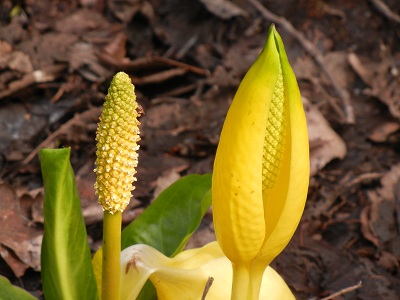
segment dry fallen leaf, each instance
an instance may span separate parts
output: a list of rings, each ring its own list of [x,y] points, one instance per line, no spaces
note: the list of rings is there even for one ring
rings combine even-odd
[[[153,199],[156,199],[159,194],[176,181],[181,177],[180,174],[173,169],[169,169],[158,177],[157,180],[157,185],[154,191],[154,194]]]
[[[229,1],[225,0],[200,0],[200,2],[204,4],[208,11],[212,13],[220,18],[224,20],[227,20],[233,17],[240,16],[247,16],[248,14],[242,9],[236,5]]]
[[[364,94],[376,97],[387,105],[392,115],[397,118],[400,118],[400,88],[399,90],[400,79],[398,66],[400,61],[400,56],[391,56],[385,55],[384,58],[379,61],[373,61],[368,57],[360,57],[354,53],[348,55],[349,64],[366,85],[370,87],[364,90]]]
[[[42,230],[34,228],[30,221],[22,216],[17,199],[15,191],[9,186],[5,184],[0,184],[0,193],[2,196],[0,204],[0,226],[2,229],[0,232],[0,255],[7,263],[17,277],[23,276],[26,270],[30,267],[37,271],[40,271],[40,254],[42,235]]]
[[[400,164],[399,164],[392,167],[381,179],[381,187],[367,192],[369,204],[364,210],[364,220],[362,223],[364,237],[371,241],[382,251],[386,251],[400,258],[400,236],[399,232],[400,226],[400,219],[399,215],[400,209],[400,199],[399,195],[400,187]],[[393,267],[393,264],[387,265],[388,261],[382,258],[382,264],[387,266],[389,269]]]
[[[107,4],[111,12],[120,20],[125,23],[129,23],[135,15],[139,12],[150,20],[153,20],[155,17],[154,9],[152,5],[147,1],[139,0],[140,1],[131,0],[125,1],[121,1],[107,0]]]
[[[304,108],[305,108],[309,133],[310,151],[311,176],[315,175],[320,170],[329,162],[336,158],[343,159],[347,152],[346,146],[343,140],[333,131],[328,122],[319,111],[319,110],[310,103],[307,98],[303,97]]]
[[[349,115],[354,110],[350,101],[343,100],[349,98],[348,89],[354,81],[355,77],[349,66],[347,59],[347,53],[344,51],[331,51],[323,56],[324,67],[327,71],[327,75],[325,72],[321,73],[321,69],[317,66],[312,58],[307,56],[298,58],[293,65],[293,69],[299,81],[304,80],[309,81],[312,85],[312,90],[311,95],[323,101],[328,101],[333,110],[334,110],[341,120],[348,119]],[[331,94],[326,88],[326,86],[333,85],[333,81],[336,92],[336,94]],[[339,103],[337,97],[339,94],[340,96],[344,103]]]
[[[394,133],[400,129],[400,124],[396,122],[386,122],[380,126],[376,127],[373,131],[369,136],[369,138],[371,141],[379,143],[380,142],[387,142],[390,135]]]
[[[93,82],[102,82],[112,74],[112,71],[102,65],[95,54],[96,50],[93,44],[84,42],[76,42],[71,48],[70,67],[72,71],[77,71],[86,79]]]
[[[55,30],[59,32],[80,35],[87,38],[87,35],[95,30],[101,29],[101,28],[105,29],[109,28],[110,24],[105,17],[101,14],[92,9],[80,9],[75,12],[57,20],[55,24]]]

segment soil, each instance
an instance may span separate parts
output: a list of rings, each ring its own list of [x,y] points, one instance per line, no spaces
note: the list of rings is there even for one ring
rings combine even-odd
[[[211,172],[220,132],[227,109],[241,79],[263,46],[270,24],[274,22],[282,37],[304,98],[309,123],[312,173],[307,204],[300,226],[287,248],[273,263],[273,267],[283,276],[298,299],[400,299],[400,123],[400,2],[395,0],[324,0],[279,1],[235,0],[150,0],[128,1],[86,0],[61,1],[57,0],[17,1],[3,0],[0,6],[0,215],[13,217],[14,222],[1,220],[4,232],[0,236],[0,273],[38,297],[42,297],[39,260],[43,223],[42,205],[43,193],[38,153],[42,147],[71,147],[71,162],[75,171],[92,250],[96,250],[101,242],[102,216],[93,191],[95,150],[95,132],[101,107],[112,76],[119,71],[127,71],[135,85],[138,99],[145,112],[141,120],[142,141],[135,194],[124,216],[124,225],[138,216],[159,191],[186,174]],[[212,218],[209,213],[190,242],[189,247],[199,246],[213,239]]]

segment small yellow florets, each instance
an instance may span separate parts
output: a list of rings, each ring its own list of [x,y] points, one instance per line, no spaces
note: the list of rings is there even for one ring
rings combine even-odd
[[[285,147],[286,138],[285,136],[286,124],[285,101],[282,70],[280,70],[272,97],[267,126],[264,147],[262,177],[263,175],[263,190],[271,189],[274,185],[278,176]]]
[[[118,211],[122,212],[129,203],[131,196],[131,192],[135,187],[131,184],[136,180],[135,176],[138,159],[137,151],[139,147],[137,143],[140,139],[139,134],[139,127],[140,123],[137,119],[139,115],[137,111],[138,106],[133,85],[128,75],[122,72],[118,72],[114,77],[110,85],[98,127],[96,136],[97,146],[95,168],[96,178],[95,189],[98,200],[104,210],[114,213]]]

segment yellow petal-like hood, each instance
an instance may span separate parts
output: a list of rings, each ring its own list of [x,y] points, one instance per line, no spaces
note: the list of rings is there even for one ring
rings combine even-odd
[[[265,46],[261,53],[242,81],[230,107],[224,123],[215,159],[212,182],[212,190],[214,223],[217,239],[226,256],[231,260],[249,262],[256,256],[263,244],[265,235],[265,222],[263,196],[263,178],[262,174],[263,166],[263,155],[268,116],[270,105],[280,68],[279,54],[276,47],[274,36],[270,34]]]
[[[196,300],[201,299],[207,282],[211,276],[213,281],[206,297],[207,300],[223,300],[230,299],[230,288],[232,281],[232,270],[230,261],[224,256],[220,248],[216,242],[212,242],[202,248],[198,248],[185,251],[172,258],[168,258],[150,246],[144,245],[136,245],[125,249],[121,254],[121,276],[122,280],[121,285],[122,295],[121,300],[135,299],[148,278],[152,281],[156,288],[158,299],[163,300]],[[264,273],[261,294],[262,299],[280,300],[293,299],[295,298],[284,281],[270,266]]]
[[[265,46],[241,83],[227,114],[223,127],[214,164],[212,187],[214,225],[217,239],[225,255],[231,260],[234,270],[234,290],[236,283],[235,299],[258,299],[258,289],[263,271],[269,264],[286,246],[297,227],[304,209],[307,194],[309,178],[309,151],[306,121],[299,90],[295,76],[290,66],[281,38],[272,25]],[[252,291],[242,288],[247,285],[253,286]]]

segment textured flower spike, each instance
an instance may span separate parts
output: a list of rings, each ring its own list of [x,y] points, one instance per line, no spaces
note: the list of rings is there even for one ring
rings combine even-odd
[[[96,177],[95,190],[104,212],[103,225],[102,270],[102,284],[100,292],[102,300],[109,300],[120,299],[120,265],[122,211],[128,206],[131,196],[131,192],[134,188],[132,184],[135,180],[135,176],[138,159],[137,151],[139,147],[137,143],[140,139],[138,125],[140,124],[137,119],[139,115],[137,111],[138,106],[134,89],[129,76],[123,72],[119,72],[113,77],[105,101],[96,136],[97,146],[95,168]]]
[[[96,159],[96,167],[95,171],[96,175],[95,191],[98,196],[98,200],[104,210],[113,214],[118,211],[122,212],[129,203],[131,196],[131,192],[134,188],[132,184],[136,179],[134,176],[136,172],[138,157],[137,151],[139,147],[137,143],[140,139],[138,125],[141,125],[137,119],[139,115],[137,111],[138,106],[134,89],[129,76],[123,72],[119,72],[114,77],[110,85],[99,124],[96,137],[97,144]]]
[[[232,299],[258,299],[262,275],[264,270],[277,255],[285,248],[297,227],[303,211],[307,194],[309,178],[309,152],[306,120],[296,79],[288,61],[282,41],[274,26],[271,26],[266,43],[263,50],[242,81],[229,110],[223,127],[214,165],[212,188],[214,223],[217,239],[223,251],[233,265],[233,286]]]

